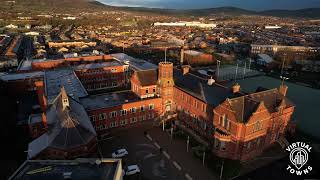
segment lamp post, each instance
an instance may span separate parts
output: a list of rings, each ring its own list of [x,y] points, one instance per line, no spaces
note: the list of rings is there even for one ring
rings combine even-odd
[[[205,151],[204,149],[203,156],[203,167],[205,164]]]
[[[237,63],[235,77],[235,82],[237,79],[237,77],[239,64]]]
[[[164,120],[162,120],[162,126],[163,132],[165,129],[165,127]]]
[[[219,79],[220,71],[220,65],[221,61],[219,60],[217,60],[217,75],[216,79],[218,80]]]
[[[223,159],[222,164],[220,174],[220,180],[222,179],[223,170],[224,166],[224,161]]]
[[[189,150],[189,144],[190,140],[188,135],[187,142],[187,153]]]
[[[282,79],[282,84],[281,82],[282,86],[284,85],[284,81],[287,80],[289,80],[289,78],[282,76],[279,77]]]

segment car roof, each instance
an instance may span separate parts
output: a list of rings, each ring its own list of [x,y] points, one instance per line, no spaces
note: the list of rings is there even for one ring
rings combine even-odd
[[[128,168],[128,170],[137,169],[139,167],[136,165],[129,165]]]

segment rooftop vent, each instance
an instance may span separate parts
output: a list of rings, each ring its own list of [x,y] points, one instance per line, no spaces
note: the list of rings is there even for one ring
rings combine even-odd
[[[215,80],[211,77],[212,78],[208,79],[208,83],[206,83],[210,86],[212,86],[215,82]]]

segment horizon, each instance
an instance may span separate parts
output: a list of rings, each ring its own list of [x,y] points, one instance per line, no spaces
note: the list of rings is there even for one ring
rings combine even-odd
[[[272,0],[261,2],[256,2],[256,0],[246,0],[246,2],[241,2],[244,0],[201,0],[197,1],[189,0],[97,0],[100,2],[107,5],[122,7],[143,7],[148,8],[171,9],[177,9],[181,10],[188,9],[204,9],[213,8],[230,7],[234,7],[243,9],[256,11],[273,10],[295,10],[309,8],[320,8],[320,0],[307,0],[303,1],[295,0],[283,0],[280,2],[276,0]]]

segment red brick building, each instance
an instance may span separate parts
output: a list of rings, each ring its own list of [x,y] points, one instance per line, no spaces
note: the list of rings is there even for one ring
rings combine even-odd
[[[86,57],[88,62],[72,61],[80,64],[73,64],[69,70],[60,70],[48,71],[47,67],[53,68],[55,65],[36,67],[45,70],[43,83],[37,81],[36,85],[40,101],[44,114],[33,117],[29,122],[35,126],[29,126],[34,138],[43,132],[40,128],[47,127],[48,113],[52,107],[57,107],[57,99],[61,99],[61,93],[59,87],[65,87],[65,91],[69,96],[70,101],[84,111],[82,116],[87,117],[98,136],[102,136],[112,128],[126,127],[139,122],[148,121],[167,121],[169,114],[175,114],[177,118],[173,118],[178,126],[183,126],[190,129],[207,140],[212,145],[213,153],[221,157],[233,159],[246,160],[259,154],[266,148],[279,139],[283,138],[295,106],[286,96],[287,87],[283,85],[279,89],[261,90],[254,93],[243,93],[239,85],[208,83],[208,80],[193,74],[186,69],[181,70],[173,67],[172,62],[160,62],[157,70],[144,66],[138,66],[141,61],[137,61],[135,65],[121,61],[115,62],[111,59],[102,57],[103,62],[97,62],[96,58]],[[119,84],[126,84],[126,79],[130,76],[129,67],[133,72],[130,79],[132,89],[105,94],[88,95],[87,90],[98,88],[108,87],[114,80]],[[83,143],[70,151],[75,154],[78,149],[80,154],[84,154],[83,150],[88,150],[94,147],[94,140]],[[55,156],[51,149],[47,151],[49,155]],[[63,155],[68,155],[69,150],[65,150]],[[59,157],[62,151],[55,151]],[[43,125],[39,124],[41,118]]]

